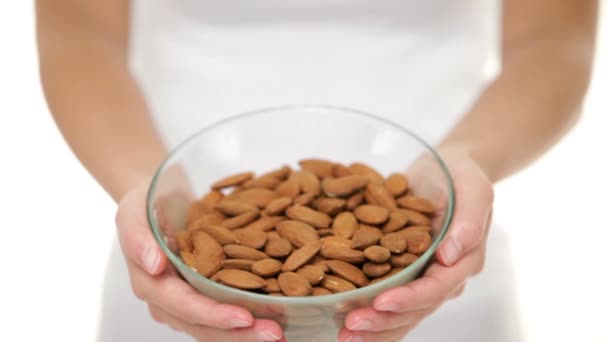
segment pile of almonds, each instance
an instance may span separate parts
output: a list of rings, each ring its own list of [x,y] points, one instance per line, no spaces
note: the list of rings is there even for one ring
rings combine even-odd
[[[190,207],[186,229],[176,234],[175,238],[182,260],[196,272],[219,283],[241,289],[278,296],[292,296],[323,295],[352,290],[385,279],[413,263],[431,244],[430,225],[435,206],[427,200],[414,195],[408,187],[408,180],[404,175],[395,173],[386,178],[369,166],[362,163],[354,163],[348,166],[320,159],[306,159],[299,162],[301,171],[285,166],[257,177],[250,171],[229,176],[212,184],[210,191]]]

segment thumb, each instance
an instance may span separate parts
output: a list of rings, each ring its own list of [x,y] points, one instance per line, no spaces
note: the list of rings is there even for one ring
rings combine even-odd
[[[482,242],[485,237],[493,202],[494,195],[492,185],[485,175],[475,164],[468,166],[453,173],[456,196],[456,208],[451,226],[446,237],[440,246],[436,254],[438,261],[445,266],[450,266],[457,262],[460,258],[473,249]]]
[[[115,219],[118,232],[118,236],[123,254],[127,262],[137,265],[151,275],[156,275],[162,273],[168,264],[167,257],[160,248],[153,235],[150,229],[146,213],[146,195],[148,186],[148,182],[143,182],[125,195],[119,203]]]

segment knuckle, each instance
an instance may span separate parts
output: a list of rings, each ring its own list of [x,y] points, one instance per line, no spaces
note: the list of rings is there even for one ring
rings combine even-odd
[[[154,306],[150,305],[148,305],[148,311],[150,315],[155,322],[163,324],[166,323],[164,319],[163,320],[163,315],[161,314],[160,309]]]
[[[136,298],[140,299],[138,300],[146,301],[147,297],[147,295],[143,289],[137,282],[132,280],[131,283],[131,287],[132,291]]]

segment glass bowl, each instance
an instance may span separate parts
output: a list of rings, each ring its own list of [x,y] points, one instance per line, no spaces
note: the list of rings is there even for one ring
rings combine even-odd
[[[416,278],[428,263],[445,234],[451,221],[454,205],[454,193],[451,178],[444,163],[436,152],[421,139],[407,129],[376,116],[355,110],[335,107],[306,105],[265,109],[243,114],[224,120],[202,130],[190,137],[172,151],[156,172],[149,189],[147,200],[147,212],[150,226],[157,241],[172,263],[185,280],[201,293],[220,302],[240,305],[250,310],[255,317],[273,319],[281,324],[289,341],[334,341],[347,313],[354,308],[370,305],[374,297],[383,290],[404,284]],[[437,209],[432,221],[432,245],[415,263],[400,272],[380,282],[348,292],[312,297],[278,297],[244,291],[222,285],[203,277],[186,266],[179,258],[173,237],[175,232],[184,229],[188,208],[193,201],[207,192],[211,183],[230,174],[250,170],[260,174],[286,164],[297,168],[297,161],[306,158],[321,158],[344,163],[359,161],[372,166],[385,175],[395,172],[406,172],[414,193],[435,202]]]

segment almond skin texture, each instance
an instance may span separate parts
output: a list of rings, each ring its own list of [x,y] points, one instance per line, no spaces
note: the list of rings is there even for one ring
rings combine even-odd
[[[265,253],[252,248],[240,245],[233,244],[229,245],[225,245],[223,249],[226,254],[232,258],[238,259],[259,260],[268,258],[268,255]]]
[[[262,217],[244,227],[244,229],[251,229],[264,231],[268,231],[273,229],[280,222],[284,220],[284,218],[279,216],[271,216],[267,217]]]
[[[294,181],[286,181],[281,183],[275,188],[275,192],[280,196],[287,197],[294,199],[300,194],[300,187],[298,183]]]
[[[358,229],[355,233],[352,239],[353,243],[352,247],[356,249],[364,249],[370,246],[377,244],[383,235],[379,228],[360,224]]]
[[[233,229],[242,227],[250,223],[259,217],[259,210],[255,209],[257,210],[244,213],[226,220],[225,220],[220,224],[228,229]]]
[[[289,175],[290,175],[292,171],[290,167],[287,165],[285,165],[275,170],[271,171],[270,171],[259,176],[262,177],[273,177],[282,181],[286,180]]]
[[[391,252],[386,248],[381,246],[373,245],[374,246],[367,247],[364,251],[364,255],[371,261],[378,263],[383,263],[387,261],[391,256]]]
[[[176,232],[175,237],[176,242],[179,250],[190,252],[192,252],[193,248],[193,246],[191,238],[191,231],[185,230],[180,231]]]
[[[234,244],[238,243],[237,235],[233,232],[224,227],[215,225],[211,225],[207,226],[203,226],[198,230],[206,232],[218,242],[222,245],[230,244]]]
[[[364,195],[366,199],[368,199],[368,203],[374,202],[377,205],[386,209],[390,211],[397,209],[397,205],[395,200],[391,193],[386,189],[383,185],[374,183],[370,183],[366,188]],[[373,199],[371,202],[368,198]]]
[[[346,209],[346,200],[338,198],[320,198],[313,201],[312,204],[314,208],[323,213],[330,216],[334,216]]]
[[[273,276],[277,274],[281,271],[282,263],[278,260],[270,258],[266,259],[262,259],[257,261],[252,265],[251,272],[262,277],[268,277]]]
[[[391,264],[387,263],[380,263],[368,262],[363,265],[363,266],[362,270],[368,277],[373,278],[381,277],[387,273],[392,269]]]
[[[332,229],[335,235],[348,239],[352,238],[352,237],[359,227],[357,220],[354,215],[350,212],[344,212],[339,214],[338,214],[334,220],[332,225]]]
[[[323,267],[318,265],[307,265],[300,268],[296,273],[302,276],[308,281],[311,286],[315,286],[321,282],[325,274]]]
[[[388,249],[392,253],[399,254],[405,252],[407,249],[407,241],[406,237],[401,234],[397,232],[393,232],[385,235],[380,239],[380,245]]]
[[[286,197],[280,197],[273,200],[268,204],[265,210],[265,213],[272,216],[280,214],[292,204],[292,199],[289,197],[284,196]]]
[[[362,251],[338,245],[328,245],[323,248],[320,253],[323,258],[340,260],[351,263],[357,263],[364,262],[366,259]]]
[[[352,248],[353,243],[352,240],[339,236],[335,235],[337,236],[329,236],[322,239],[323,243],[323,247],[326,247],[332,245],[337,245],[349,248]]]
[[[266,286],[262,288],[263,291],[269,293],[275,292],[279,292],[281,291],[279,286],[278,281],[276,278],[267,278],[266,281]]]
[[[286,209],[286,214],[289,218],[303,222],[304,222],[316,228],[326,228],[330,226],[332,219],[328,215],[314,210],[308,207],[299,205],[295,205],[290,207]]]
[[[290,175],[289,180],[295,181],[299,186],[302,193],[311,193],[315,196],[319,195],[321,191],[321,187],[319,179],[315,174],[309,171],[303,170],[294,172]]]
[[[254,174],[251,172],[244,172],[229,176],[217,181],[210,186],[214,190],[218,190],[229,187],[241,184],[253,178]]]
[[[328,160],[320,159],[303,159],[298,163],[302,169],[313,173],[319,178],[333,177],[333,168],[334,164]]]
[[[283,265],[281,270],[284,272],[289,272],[297,270],[300,267],[304,265],[314,257],[318,253],[322,246],[322,241],[315,241],[305,245],[301,248],[293,252],[285,261]]]
[[[328,260],[326,264],[332,272],[340,277],[349,281],[359,287],[365,286],[369,284],[369,280],[360,268],[348,263],[338,260]]]
[[[230,216],[236,216],[250,212],[254,212],[258,211],[256,206],[245,202],[234,200],[226,199],[222,199],[216,206],[217,209],[224,214]]]
[[[332,292],[322,287],[313,287],[312,290],[312,295],[315,296],[329,295],[333,293]]]
[[[326,289],[334,293],[344,292],[346,291],[355,290],[357,287],[350,282],[342,278],[336,276],[330,275],[326,275],[322,281],[321,286]]]
[[[388,220],[389,212],[386,208],[373,205],[361,205],[354,210],[354,214],[357,219],[362,222],[368,224],[373,225],[377,225],[382,224]]]
[[[239,241],[239,244],[256,249],[260,249],[263,248],[267,240],[267,236],[266,233],[260,230],[248,229],[241,229],[236,231],[236,235]]]
[[[433,204],[429,201],[423,198],[418,197],[411,195],[406,195],[399,198],[396,202],[403,208],[413,210],[428,214],[431,214],[435,212],[435,208]]]
[[[266,286],[266,281],[262,278],[252,273],[246,271],[235,269],[221,270],[218,275],[218,279],[220,283],[233,287],[241,289],[257,289],[262,288]]]
[[[281,238],[276,239],[272,239],[269,241],[267,243],[264,250],[268,255],[274,258],[282,258],[287,256],[291,253],[292,249],[292,245],[287,239]]]
[[[275,189],[281,182],[278,178],[270,176],[263,176],[247,181],[240,186],[244,189],[257,188]]]
[[[345,177],[353,174],[351,170],[346,166],[343,164],[338,163],[333,165],[332,173],[333,177],[338,178]]]
[[[200,227],[208,225],[218,225],[225,220],[225,215],[220,212],[215,210],[202,216],[187,226],[187,230],[198,230]]]
[[[349,167],[352,173],[354,174],[366,176],[370,181],[372,183],[383,184],[384,179],[380,173],[370,166],[359,162],[357,162],[350,165]]]
[[[278,283],[281,290],[285,295],[290,296],[304,296],[308,295],[312,292],[312,288],[306,279],[296,273],[292,272],[281,273],[278,277]]]
[[[407,247],[408,253],[415,254],[419,255],[425,252],[430,246],[432,242],[431,237],[429,233],[424,232],[407,238]]]
[[[401,211],[394,211],[389,214],[389,219],[384,225],[382,229],[383,233],[388,233],[396,231],[400,229],[406,225],[408,221],[408,215]]]
[[[252,189],[249,189],[230,194],[225,198],[228,199],[246,203],[255,206],[259,208],[264,208],[271,201],[280,196],[273,191],[268,189],[260,188],[256,188]]]
[[[305,193],[298,196],[293,200],[293,204],[295,205],[306,206],[308,205],[314,200],[315,196],[313,193]]]
[[[320,238],[317,232],[314,228],[307,224],[302,222],[291,220],[281,221],[276,227],[276,230],[281,237],[286,239],[294,246],[298,248],[303,246],[308,243],[314,242],[319,240]]]
[[[385,180],[384,184],[388,191],[395,197],[400,196],[407,191],[409,182],[406,176],[398,173],[393,173]]]
[[[353,210],[363,203],[364,197],[364,193],[362,192],[357,192],[349,197],[347,200],[346,205],[347,205],[347,209],[351,211]]]
[[[417,225],[430,226],[431,224],[431,220],[426,216],[414,210],[404,209],[402,209],[398,211],[400,211],[406,214],[408,217],[409,224]]]
[[[324,179],[321,185],[324,193],[328,196],[333,197],[345,197],[350,195],[359,190],[363,189],[369,182],[369,178],[359,175],[352,175],[339,178],[330,178]]]
[[[255,260],[240,259],[227,259],[223,261],[222,268],[225,269],[239,269],[247,271],[251,271],[251,267],[255,262]]]
[[[192,236],[194,249],[197,262],[196,263],[196,268],[199,273],[204,276],[207,277],[218,271],[225,257],[224,252],[221,245],[207,233],[200,231],[195,231]]]
[[[418,259],[418,256],[408,253],[403,253],[403,254],[391,256],[390,260],[390,264],[395,267],[406,267],[410,265]]]

